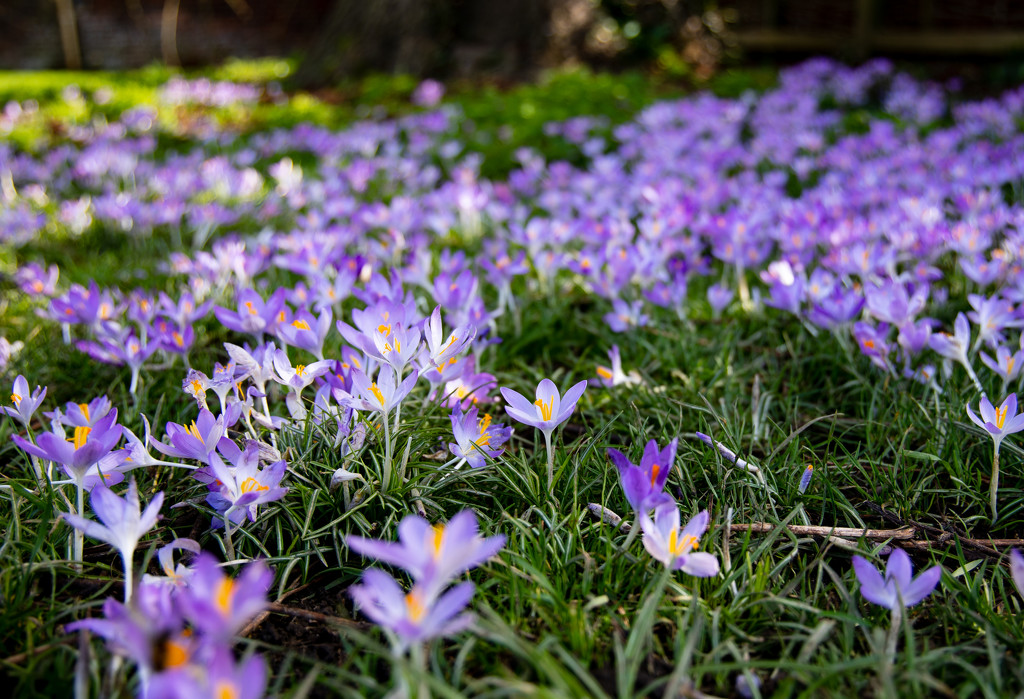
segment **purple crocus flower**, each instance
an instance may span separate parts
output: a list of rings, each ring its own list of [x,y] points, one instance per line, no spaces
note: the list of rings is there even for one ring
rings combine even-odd
[[[216,449],[221,439],[225,436],[228,426],[225,416],[216,417],[208,410],[200,410],[199,417],[188,426],[168,422],[165,428],[170,445],[152,439],[150,444],[164,455],[193,460],[209,465],[211,455]]]
[[[567,420],[574,410],[578,401],[586,389],[587,381],[582,381],[572,386],[564,396],[560,396],[557,388],[551,380],[546,378],[540,381],[536,390],[536,399],[533,403],[514,390],[504,387],[499,389],[507,402],[506,411],[513,419],[536,428],[549,435],[555,428]]]
[[[992,476],[990,482],[990,500],[993,522],[997,515],[997,496],[999,473],[999,451],[1001,443],[1006,436],[1024,430],[1024,413],[1018,415],[1017,410],[1018,404],[1016,395],[1012,392],[1003,402],[999,408],[995,408],[986,396],[982,396],[979,407],[981,416],[976,415],[969,404],[965,405],[968,415],[972,422],[989,433],[994,443]]]
[[[473,510],[466,509],[453,516],[447,525],[430,523],[418,515],[408,515],[398,525],[399,542],[384,541],[355,536],[346,536],[346,544],[357,553],[406,570],[428,596],[433,597],[456,577],[494,556],[504,546],[505,538],[502,534],[485,538],[480,535],[477,517]]]
[[[330,307],[321,308],[318,318],[304,310],[297,312],[290,322],[279,325],[277,329],[277,335],[285,344],[303,349],[311,353],[319,360],[323,360],[323,346],[333,322],[333,314]]]
[[[112,409],[112,404],[107,396],[103,395],[95,398],[88,403],[77,404],[72,402],[65,403],[65,411],[61,414],[59,410],[54,413],[43,413],[48,417],[56,420],[60,423],[72,427],[84,426],[92,427],[103,418],[107,417]]]
[[[85,629],[105,639],[115,653],[132,659],[140,668],[144,681],[158,671],[171,670],[188,662],[194,642],[193,638],[182,633],[184,625],[182,615],[173,599],[171,588],[163,585],[141,584],[129,606],[109,597],[103,604],[103,619],[88,618],[67,625],[66,630],[70,632]]]
[[[154,677],[145,694],[146,699],[195,699],[208,696],[212,699],[261,699],[265,693],[268,675],[265,661],[260,655],[254,655],[236,664],[229,648],[217,646],[203,660],[201,665],[180,666],[170,671],[161,673]]]
[[[2,410],[11,417],[17,420],[25,427],[29,426],[33,415],[45,397],[48,388],[37,386],[35,390],[30,393],[29,384],[23,375],[19,375],[14,381],[10,398],[13,407],[3,406]]]
[[[719,317],[724,309],[731,303],[734,293],[732,289],[724,285],[716,283],[710,286],[707,291],[707,298],[712,310],[714,317]]]
[[[548,483],[552,484],[554,475],[553,464],[554,456],[551,446],[551,433],[571,415],[587,386],[586,380],[580,382],[571,387],[564,396],[560,396],[556,386],[550,379],[546,378],[540,381],[536,390],[536,399],[533,403],[514,390],[503,387],[500,390],[507,403],[506,412],[513,419],[541,430],[544,435],[548,460]]]
[[[440,367],[459,354],[472,342],[476,335],[476,328],[472,325],[466,325],[456,328],[444,341],[440,306],[436,306],[423,330],[429,354],[431,366]]]
[[[496,377],[489,373],[475,371],[475,359],[474,355],[468,355],[459,364],[463,370],[461,376],[445,382],[444,393],[447,397],[446,406],[451,407],[458,406],[465,410],[472,405],[494,402],[487,394],[497,387]]]
[[[977,389],[981,393],[985,393],[975,373],[968,357],[968,352],[971,346],[970,340],[971,336],[969,321],[964,313],[959,313],[954,321],[954,334],[942,332],[932,334],[929,340],[930,347],[936,352],[948,360],[955,361],[963,366]]]
[[[468,628],[474,621],[473,614],[462,613],[472,597],[475,589],[472,582],[461,583],[440,596],[430,594],[420,585],[415,585],[407,594],[390,575],[378,569],[370,568],[363,572],[362,584],[350,587],[349,592],[361,611],[372,620],[397,636],[399,648],[404,649],[415,643],[421,643],[434,638],[452,635]]]
[[[158,492],[141,512],[136,482],[132,480],[123,499],[104,486],[93,488],[90,497],[90,503],[100,522],[86,519],[78,514],[64,513],[63,517],[72,526],[80,530],[87,536],[103,541],[118,550],[122,558],[125,576],[125,603],[129,602],[132,596],[133,570],[132,561],[139,539],[155,525],[164,499],[164,492]]]
[[[116,424],[117,414],[116,409],[112,409],[92,426],[82,425],[76,426],[70,439],[52,432],[44,432],[37,437],[35,445],[18,435],[13,435],[12,439],[18,447],[29,454],[61,464],[70,476],[80,483],[90,469],[113,450],[122,435],[122,427]]]
[[[240,333],[253,335],[259,340],[264,333],[273,332],[281,320],[280,316],[284,307],[285,292],[284,288],[280,288],[265,301],[256,291],[249,289],[244,289],[238,293],[238,300],[237,312],[218,306],[214,307],[214,313],[219,322],[229,329]]]
[[[259,447],[255,441],[248,442],[244,451],[230,448],[229,439],[221,443],[222,449],[234,457],[232,467],[228,467],[217,453],[211,453],[208,472],[216,479],[207,498],[208,504],[223,515],[224,523],[240,523],[247,515],[250,521],[255,521],[259,505],[278,500],[286,494],[289,488],[278,487],[287,469],[286,461],[280,460],[260,470]]]
[[[1011,577],[1016,588],[1019,594],[1024,598],[1024,557],[1018,549],[1010,549],[1010,567]]]
[[[641,512],[640,523],[643,534],[643,543],[650,555],[671,570],[680,570],[696,577],[712,577],[719,573],[719,562],[711,553],[695,552],[701,537],[709,526],[709,515],[706,509],[691,519],[681,531],[679,507],[673,502],[656,509],[653,520],[645,511]]]
[[[607,454],[618,470],[624,494],[628,502],[637,514],[665,505],[673,504],[673,500],[669,495],[663,492],[667,478],[673,467],[678,443],[678,439],[674,439],[663,449],[659,449],[657,442],[652,439],[647,443],[639,464],[635,465],[619,450],[612,448],[607,449]]]
[[[649,316],[643,312],[643,302],[639,300],[629,303],[621,299],[616,298],[613,302],[613,310],[602,318],[613,332],[621,333],[634,328],[647,326],[649,322]]]
[[[267,593],[273,581],[273,572],[261,561],[250,562],[235,579],[226,576],[212,555],[202,553],[196,559],[192,568],[193,574],[188,586],[180,599],[181,608],[194,627],[209,637],[228,642],[253,617],[267,606]]]
[[[476,407],[471,408],[464,414],[457,404],[453,409],[450,417],[452,425],[455,442],[448,445],[453,455],[469,464],[472,469],[485,466],[486,460],[499,456],[504,450],[502,446],[512,434],[512,427],[507,428],[500,424],[491,424],[491,415],[487,414],[477,420],[478,411]]]
[[[43,295],[53,297],[56,293],[56,285],[59,275],[59,268],[55,265],[51,265],[44,271],[41,266],[34,262],[19,268],[15,274],[15,279],[22,291],[30,296],[36,296]]]
[[[608,353],[611,365],[611,367],[597,366],[596,370],[599,378],[595,380],[591,380],[591,383],[597,382],[606,387],[611,388],[615,386],[626,384],[626,385],[639,383],[643,380],[636,371],[631,371],[628,375],[623,372],[620,353],[617,345],[613,345]]]
[[[941,578],[942,567],[937,565],[919,574],[916,578],[912,578],[912,566],[908,553],[896,547],[890,555],[887,562],[884,576],[866,559],[858,555],[853,555],[853,567],[861,587],[861,593],[867,601],[891,610],[916,605],[933,592]]]
[[[380,367],[375,380],[371,380],[369,376],[358,369],[353,368],[351,372],[352,380],[352,398],[351,405],[354,409],[381,412],[386,416],[398,405],[402,402],[412,389],[418,377],[418,372],[414,371],[399,384],[394,370],[389,366],[385,365]]]

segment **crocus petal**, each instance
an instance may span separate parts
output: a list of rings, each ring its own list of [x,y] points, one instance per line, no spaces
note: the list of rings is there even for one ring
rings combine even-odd
[[[858,555],[853,555],[853,565],[856,576],[861,586],[861,594],[870,602],[891,609],[896,605],[891,590],[887,589],[885,582],[880,572],[866,559]]]
[[[718,559],[712,554],[704,552],[696,552],[685,555],[683,565],[679,568],[684,572],[695,577],[712,577],[718,574],[720,568]]]
[[[1010,568],[1012,580],[1017,588],[1019,594],[1024,598],[1024,557],[1018,549],[1011,549],[1010,554]]]
[[[904,606],[909,607],[915,605],[920,602],[933,592],[941,578],[942,569],[941,566],[936,566],[921,572],[908,586],[899,588]]]
[[[910,585],[912,578],[912,564],[908,555],[903,549],[895,548],[888,558],[885,579],[894,581],[900,590],[905,590]]]
[[[513,408],[519,412],[525,414],[535,417],[536,410],[536,406],[521,394],[509,388],[502,387],[500,391],[509,407]]]

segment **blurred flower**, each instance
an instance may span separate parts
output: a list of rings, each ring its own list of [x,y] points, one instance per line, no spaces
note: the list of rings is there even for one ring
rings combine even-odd
[[[933,592],[941,578],[942,566],[935,566],[922,572],[916,578],[912,578],[912,566],[908,553],[896,547],[890,555],[887,562],[884,576],[866,559],[858,555],[853,555],[853,565],[856,576],[861,586],[861,593],[867,601],[891,610],[901,607],[910,607],[920,602]]]

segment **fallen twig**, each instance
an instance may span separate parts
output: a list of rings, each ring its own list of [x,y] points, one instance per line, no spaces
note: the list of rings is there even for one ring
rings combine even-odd
[[[803,525],[787,525],[786,529],[797,535],[804,535],[828,537],[882,539],[893,539],[906,540],[913,539],[915,535],[915,529],[911,526],[903,527],[899,529],[865,529],[853,527],[838,527]],[[733,531],[750,531],[756,533],[766,533],[774,530],[778,526],[771,523],[758,523],[739,524],[731,524]]]

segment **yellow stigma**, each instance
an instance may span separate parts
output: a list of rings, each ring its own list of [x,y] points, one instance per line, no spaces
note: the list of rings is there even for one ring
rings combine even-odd
[[[73,437],[67,440],[72,442],[76,450],[81,448],[86,444],[88,437],[92,430],[92,428],[88,426],[76,426],[73,433]]]
[[[215,594],[215,602],[218,608],[225,614],[230,613],[234,584],[234,580],[228,577],[224,577],[218,585]]]
[[[652,489],[653,488],[660,472],[660,466],[656,463],[652,465],[651,477],[650,481]]]
[[[182,336],[179,332],[175,331],[172,333],[172,337],[175,343],[178,347],[184,347],[184,340]]]
[[[297,329],[304,330],[309,330],[311,329],[309,325],[305,320],[301,319],[297,319],[290,324]]]
[[[598,366],[596,370],[599,376],[604,379],[609,380],[613,380],[613,375],[612,371],[607,368],[602,366]]]
[[[244,304],[249,314],[254,316],[258,314],[252,303],[248,301]]]
[[[186,649],[183,645],[171,640],[167,640],[162,643],[160,658],[162,662],[158,664],[161,669],[169,669],[179,667],[185,665],[188,660],[188,654]]]
[[[215,692],[214,696],[218,699],[238,699],[240,696],[238,689],[234,685],[224,681],[219,681],[216,686]]]
[[[385,337],[390,336],[391,332],[391,324],[380,324],[377,330]]]
[[[205,390],[201,381],[195,378],[191,383],[191,388],[194,395],[198,396],[202,391],[204,394]]]
[[[305,377],[305,369],[306,369],[305,365],[299,364],[295,367],[296,374],[301,377]]]
[[[90,413],[88,404],[84,403],[78,405],[86,421],[91,421]]]
[[[699,540],[696,536],[691,535],[687,535],[678,540],[679,529],[673,529],[670,534],[669,541],[669,552],[676,556],[683,555],[697,548]]]
[[[11,401],[17,408],[22,400],[22,396],[16,393],[12,393],[10,397]]]
[[[1003,429],[1008,410],[1008,406],[1003,406],[996,409],[995,414],[995,423],[998,429]]]
[[[535,401],[535,405],[539,407],[542,419],[546,421],[552,419],[553,401],[553,395],[546,404],[539,398]]]
[[[405,600],[409,618],[413,622],[418,623],[424,615],[425,609],[416,592],[411,592],[406,595]]]
[[[439,557],[443,541],[444,531],[444,525],[432,525],[433,534],[432,538],[433,556],[436,560]]]
[[[37,280],[32,283],[31,287],[35,293],[40,293],[43,291],[44,287],[43,282]]]
[[[205,441],[199,431],[195,421],[193,421],[190,425],[186,427],[186,432],[197,439],[205,445]]]
[[[269,487],[261,484],[254,478],[250,477],[243,482],[240,489],[242,493],[247,493],[255,491],[257,492],[269,490]]]
[[[1009,357],[1007,360],[1007,365],[1006,374],[1009,375],[1012,373],[1015,365],[1015,358]]]
[[[380,404],[383,409],[385,402],[384,396],[374,381],[369,388],[371,392]]]

